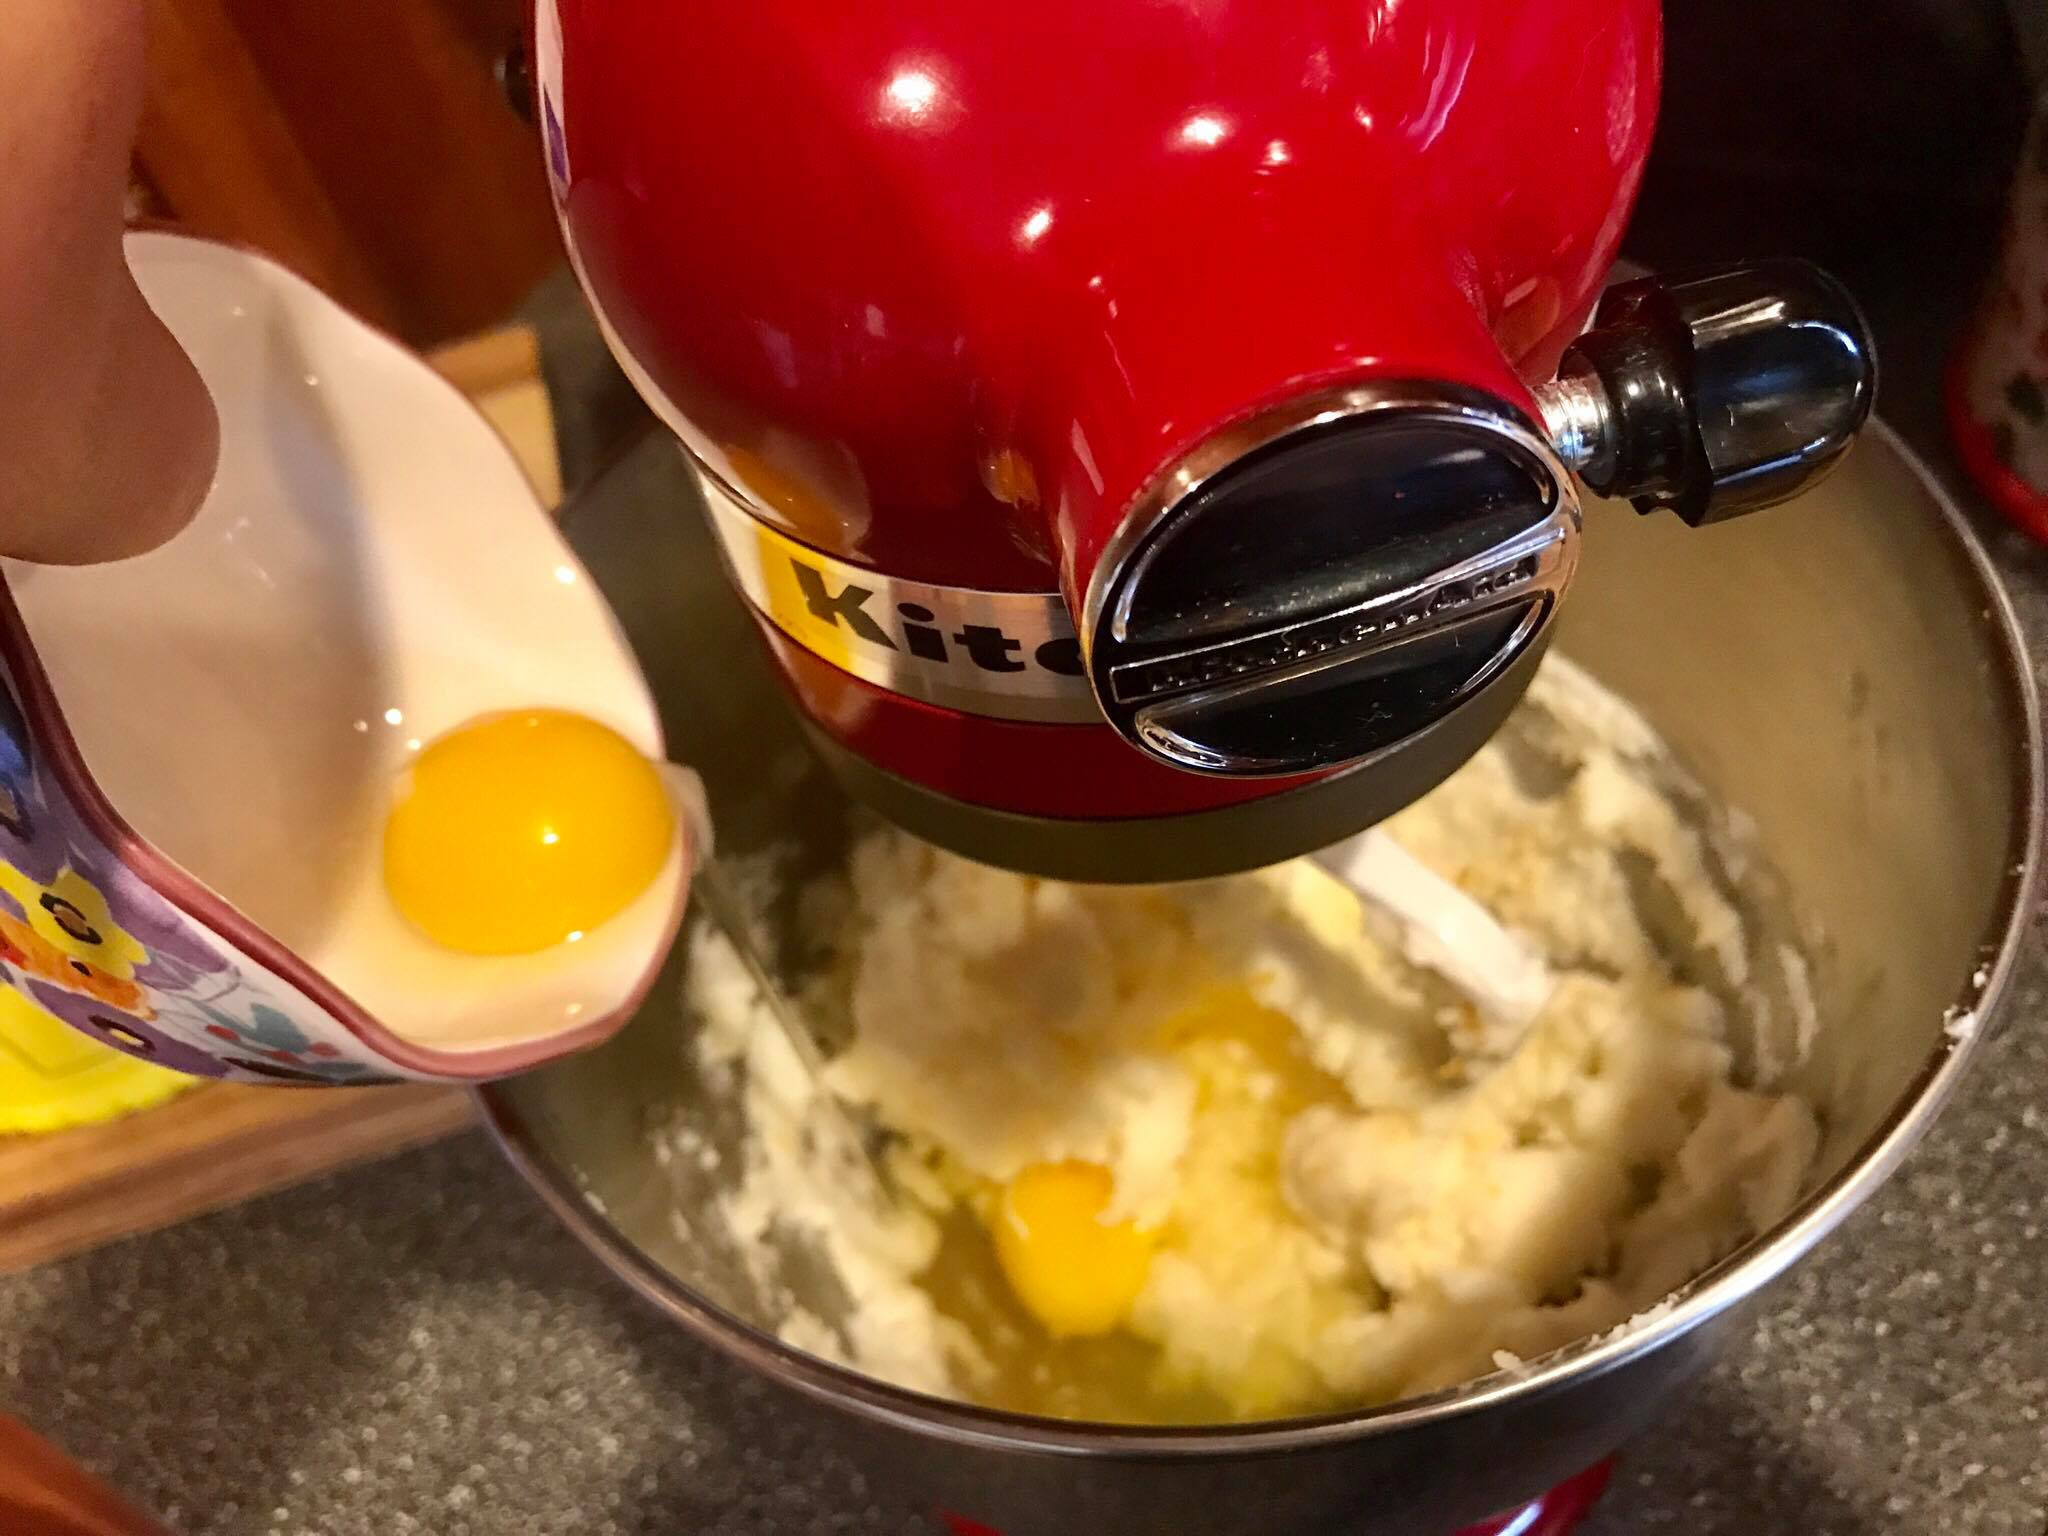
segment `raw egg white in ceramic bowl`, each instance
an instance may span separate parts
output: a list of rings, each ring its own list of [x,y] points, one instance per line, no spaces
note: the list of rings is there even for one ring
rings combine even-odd
[[[674,938],[689,870],[688,776],[665,766],[656,709],[618,628],[501,441],[467,401],[416,358],[274,263],[244,251],[174,235],[134,232],[127,251],[144,295],[193,357],[220,410],[218,479],[194,523],[162,549],[94,568],[5,567],[15,608],[6,661],[38,778],[28,792],[53,802],[7,861],[40,864],[27,889],[88,864],[115,927],[133,910],[143,994],[123,1030],[187,1067],[182,1049],[242,1049],[243,1014],[195,1030],[231,972],[250,995],[290,1020],[277,1061],[348,1061],[381,1075],[475,1077],[511,1070],[598,1038],[637,1002]],[[218,947],[174,972],[151,968],[149,933],[162,933],[158,958]]]

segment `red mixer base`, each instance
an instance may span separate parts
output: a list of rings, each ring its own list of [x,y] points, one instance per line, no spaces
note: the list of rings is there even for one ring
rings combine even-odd
[[[1610,1481],[1614,1465],[1611,1459],[1588,1469],[1520,1509],[1467,1528],[1454,1536],[1564,1536],[1578,1526],[1601,1496]],[[994,1528],[954,1515],[943,1515],[942,1519],[953,1536],[1002,1536]]]
[[[1982,493],[2015,524],[2038,541],[2048,544],[2048,491],[2034,486],[2021,477],[2000,454],[1992,429],[1974,415],[1968,400],[1966,354],[1960,354],[1949,369],[1945,383],[1945,407],[1952,440],[1958,456]]]
[[[1612,1476],[1614,1462],[1608,1460],[1586,1470],[1516,1512],[1468,1528],[1458,1536],[1563,1536],[1578,1526],[1604,1492]]]

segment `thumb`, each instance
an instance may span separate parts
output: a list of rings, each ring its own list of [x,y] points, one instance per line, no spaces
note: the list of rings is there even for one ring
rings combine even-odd
[[[122,246],[127,167],[142,100],[144,35],[142,0],[8,0],[8,23],[0,32],[0,155],[0,554],[44,562],[75,563],[117,558],[154,547],[182,528],[198,507],[213,476],[219,432],[210,399],[192,364],[145,302],[126,265]]]

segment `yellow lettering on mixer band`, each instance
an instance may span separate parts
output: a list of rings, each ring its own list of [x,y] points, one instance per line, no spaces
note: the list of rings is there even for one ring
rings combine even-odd
[[[766,590],[767,617],[799,644],[839,669],[860,673],[854,659],[858,647],[891,651],[899,649],[870,610],[876,589],[829,573],[797,552],[801,549],[766,527],[757,527],[755,533]]]
[[[1071,617],[1058,591],[987,590],[908,580],[828,554],[769,522],[767,513],[707,473],[701,481],[706,509],[736,583],[754,608],[786,638],[837,669],[888,692],[971,714],[1047,723],[1096,723],[1100,719]]]

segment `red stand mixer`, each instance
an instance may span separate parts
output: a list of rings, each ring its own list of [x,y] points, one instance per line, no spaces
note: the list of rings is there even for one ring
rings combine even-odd
[[[1604,287],[1652,138],[1661,51],[1657,0],[1372,0],[1336,9],[1288,0],[1044,0],[1026,7],[897,0],[847,7],[807,1],[541,0],[535,55],[550,166],[572,257],[621,365],[694,459],[724,555],[820,751],[858,795],[915,832],[979,859],[1064,878],[1131,880],[1213,875],[1307,852],[1377,821],[1444,779],[1497,729],[1531,677],[1580,556],[1580,485],[1698,525],[1770,505],[1799,491],[1840,457],[1872,406],[1874,353],[1855,304],[1818,269],[1780,261]],[[1602,1467],[1483,1530],[1563,1531],[1599,1494]]]
[[[1656,0],[1376,0],[1336,11],[1294,3],[980,5],[907,0],[849,8],[786,0],[736,7],[642,0],[562,0],[540,6],[536,57],[550,162],[570,251],[622,365],[696,460],[730,566],[822,751],[858,794],[919,834],[988,861],[1076,879],[1163,879],[1240,869],[1320,847],[1383,817],[1442,779],[1494,731],[1531,673],[1578,559],[1581,512],[1575,481],[1700,524],[1783,500],[1834,462],[1870,410],[1874,355],[1854,303],[1822,272],[1788,261],[1630,283],[1601,296],[1652,136],[1661,38]]]

